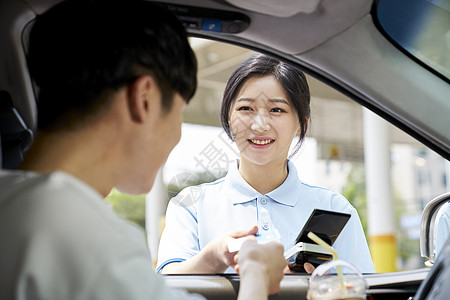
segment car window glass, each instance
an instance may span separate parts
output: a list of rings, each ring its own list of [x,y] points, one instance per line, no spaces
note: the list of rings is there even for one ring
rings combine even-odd
[[[153,260],[156,265],[159,237],[164,227],[164,214],[169,200],[185,187],[213,181],[225,175],[229,167],[239,155],[236,145],[230,141],[220,124],[220,106],[226,82],[234,69],[254,52],[243,48],[209,40],[191,38],[191,44],[197,56],[199,66],[197,91],[190,103],[185,109],[181,140],[171,153],[165,165],[157,177],[154,187],[149,194],[135,197],[123,196],[115,189],[108,198],[120,215],[130,219],[146,229]],[[344,195],[357,210],[368,241],[367,219],[366,184],[364,163],[363,110],[362,106],[314,78],[307,75],[308,82],[311,92],[311,121],[306,139],[300,150],[291,160],[297,167],[300,179],[305,183],[334,190]],[[392,125],[388,125],[390,137],[390,173],[395,220],[397,253],[397,270],[406,270],[424,267],[425,259],[420,256],[419,244],[420,226],[422,210],[431,199],[450,190],[450,163],[440,156]],[[145,210],[152,215],[149,222],[145,222]]]
[[[190,39],[199,61],[199,86],[193,101],[186,107],[181,140],[169,157],[163,171],[163,181],[169,187],[168,198],[173,197],[184,187],[212,181],[225,175],[229,166],[238,156],[237,148],[228,138],[220,126],[220,105],[226,81],[231,73],[237,66],[254,52],[241,48],[207,40]],[[344,195],[358,211],[367,236],[367,219],[365,193],[362,107],[338,92],[313,78],[308,76],[312,97],[311,104],[312,114],[309,134],[299,153],[292,158],[298,169],[300,178],[306,183],[332,189]],[[448,184],[449,164],[441,157],[393,126],[390,126],[391,140],[391,174],[397,233],[399,270],[423,267],[424,262],[419,253],[419,228],[422,209],[435,196],[446,191]]]
[[[394,0],[379,0],[376,6],[375,17],[382,29],[393,42],[433,70],[450,80],[450,1],[446,0],[412,0],[408,1]]]

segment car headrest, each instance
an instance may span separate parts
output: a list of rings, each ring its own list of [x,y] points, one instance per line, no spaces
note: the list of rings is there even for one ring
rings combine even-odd
[[[33,132],[25,123],[16,108],[14,108],[10,94],[6,91],[0,89],[0,144],[1,148],[0,163],[0,168],[12,169],[16,169],[23,160],[23,156],[30,146],[33,140]]]

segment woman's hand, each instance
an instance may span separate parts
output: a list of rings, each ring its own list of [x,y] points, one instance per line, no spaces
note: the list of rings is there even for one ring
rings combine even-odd
[[[306,262],[303,266],[303,267],[307,274],[312,274],[314,272],[315,268],[311,263]],[[289,264],[285,267],[284,272],[286,274],[295,274],[296,272],[292,270],[290,266],[293,264],[291,263],[287,263]]]
[[[305,270],[308,274],[312,274],[314,272],[315,268],[311,263],[306,262],[303,266]]]
[[[167,274],[204,274],[221,273],[225,272],[228,267],[233,267],[234,269],[236,265],[236,261],[235,257],[238,251],[230,252],[228,248],[228,242],[241,237],[249,236],[254,238],[258,230],[258,226],[254,226],[249,229],[235,231],[213,240],[203,249],[196,255],[182,262],[175,262],[168,264],[163,268],[162,273]]]
[[[235,251],[230,253],[228,246],[229,242],[235,239],[244,237],[249,236],[255,236],[259,230],[257,226],[250,227],[252,228],[241,230],[235,231],[221,237],[217,238],[212,241],[206,246],[204,250],[212,255],[211,260],[214,264],[217,272],[218,273],[224,272],[229,266],[235,268],[236,264],[235,256],[239,252]]]

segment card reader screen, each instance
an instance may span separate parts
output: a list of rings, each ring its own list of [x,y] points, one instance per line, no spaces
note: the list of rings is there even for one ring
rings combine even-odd
[[[302,242],[316,244],[306,236],[311,231],[317,235],[326,242],[330,245],[334,245],[333,244],[349,219],[350,219],[351,215],[349,214],[337,212],[315,209],[304,226],[302,230],[298,236],[295,243]]]

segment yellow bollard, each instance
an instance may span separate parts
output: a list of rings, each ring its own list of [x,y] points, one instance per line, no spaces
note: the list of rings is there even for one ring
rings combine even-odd
[[[369,246],[376,272],[378,273],[393,272],[397,271],[396,266],[397,249],[396,240],[394,235],[377,235],[369,237]]]

